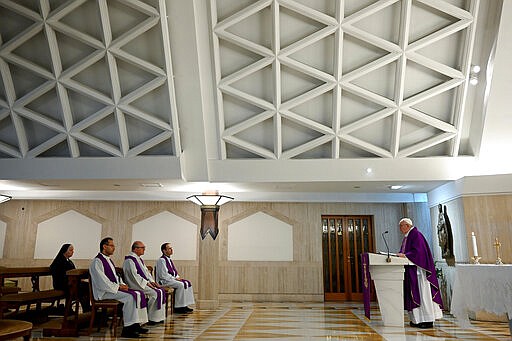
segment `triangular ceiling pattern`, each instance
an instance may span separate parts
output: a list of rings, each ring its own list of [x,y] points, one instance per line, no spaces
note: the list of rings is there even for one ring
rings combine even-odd
[[[170,142],[171,137],[179,137],[172,121],[175,102],[169,51],[164,50],[168,33],[163,34],[164,22],[160,19],[167,16],[161,3],[129,2],[101,2],[77,0],[51,2],[50,9],[35,3],[2,3],[0,15],[5,17],[0,26],[3,44],[0,48],[0,64],[3,63],[1,85],[5,109],[12,105],[13,111],[8,111],[12,128],[18,141],[5,141],[0,148],[3,153],[16,157],[27,157],[134,156],[149,150],[156,156],[159,150],[169,156],[169,145],[172,149],[171,156],[181,151],[175,149],[180,143]]]
[[[465,90],[465,72],[473,42],[466,38],[473,23],[473,7],[430,0],[406,1],[396,0],[374,1],[337,1],[327,4],[320,1],[269,0],[258,1],[229,12],[222,6],[212,2],[212,28],[214,65],[219,89],[224,97],[217,97],[222,140],[227,144],[235,143],[239,147],[263,158],[294,158],[314,155],[310,150],[319,150],[319,157],[325,157],[326,143],[310,146],[320,135],[326,139],[333,134],[342,142],[331,151],[331,158],[356,157],[413,157],[429,150],[435,151],[436,157],[441,149],[433,146],[451,141],[457,146],[464,107],[460,99]],[[331,114],[313,114],[310,102],[320,103],[323,108],[327,107],[325,101],[318,98],[329,95]],[[262,109],[248,115],[244,106],[240,106],[240,120],[232,103],[232,97]],[[428,47],[445,46],[455,41],[459,43],[458,47],[440,57]],[[300,138],[292,143],[283,135],[297,128],[297,124],[303,125],[308,133],[301,131]],[[248,133],[256,124],[260,127],[252,133],[272,137],[273,145],[262,145],[257,137]],[[221,49],[228,44],[237,45],[237,53],[225,54]],[[409,126],[419,130],[417,139],[403,133]],[[364,139],[364,129],[378,135]],[[272,117],[274,124],[260,125]],[[224,104],[230,113],[224,117]],[[450,151],[450,157],[457,153],[456,148]],[[411,125],[410,120],[422,123]],[[226,153],[220,158],[231,158]],[[351,146],[344,150],[341,146]]]

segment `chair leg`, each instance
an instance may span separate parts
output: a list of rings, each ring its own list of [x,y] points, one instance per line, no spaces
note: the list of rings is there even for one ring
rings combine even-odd
[[[94,322],[96,310],[94,307],[92,310],[91,308],[91,313],[90,322],[89,326],[88,335],[90,335],[92,331],[92,329]]]
[[[113,334],[114,338],[116,338],[117,330],[117,307],[115,307],[114,310],[113,315],[113,319],[112,324]]]

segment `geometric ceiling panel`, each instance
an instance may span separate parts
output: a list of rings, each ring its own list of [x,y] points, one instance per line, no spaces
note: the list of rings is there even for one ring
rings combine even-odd
[[[132,157],[140,154],[149,155],[179,156],[181,152],[176,117],[175,98],[169,47],[169,34],[166,20],[165,3],[156,1],[50,1],[49,8],[46,1],[25,1],[0,2],[0,100],[0,157],[26,158],[55,156],[73,158],[97,156],[118,157]]]
[[[250,158],[275,159],[334,158],[385,158],[459,155],[462,136],[467,136],[463,122],[474,38],[476,6],[474,1],[446,2],[431,0],[348,1],[302,0],[262,0],[253,2],[210,1],[212,53],[216,84],[218,133],[221,138],[221,159]]]

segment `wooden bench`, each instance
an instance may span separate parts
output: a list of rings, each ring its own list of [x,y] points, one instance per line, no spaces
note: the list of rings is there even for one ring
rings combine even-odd
[[[33,327],[32,323],[24,321],[12,320],[0,320],[0,340],[9,340],[21,337],[25,340],[30,340],[32,328]]]
[[[32,285],[32,291],[30,292],[6,293],[0,292],[0,319],[4,318],[4,313],[9,309],[15,309],[15,312],[10,314],[18,314],[20,307],[27,305],[27,311],[29,311],[32,304],[36,304],[36,311],[40,311],[43,303],[51,303],[52,305],[57,301],[65,298],[65,292],[60,290],[40,290],[39,280],[41,276],[51,276],[49,267],[18,267],[14,268],[4,267],[0,267],[0,287],[4,287],[5,279],[10,278],[17,278],[30,277]]]

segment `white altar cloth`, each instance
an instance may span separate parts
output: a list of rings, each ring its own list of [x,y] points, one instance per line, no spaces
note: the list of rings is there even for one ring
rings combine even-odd
[[[506,313],[509,319],[512,319],[512,264],[503,265],[483,264],[479,265],[459,264],[456,266],[451,305],[451,312],[463,326],[469,326],[468,311],[484,311],[498,315]]]

